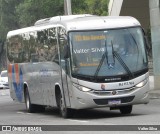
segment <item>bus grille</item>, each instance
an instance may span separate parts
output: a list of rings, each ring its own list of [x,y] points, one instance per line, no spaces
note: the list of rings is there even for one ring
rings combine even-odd
[[[110,90],[107,91],[102,91],[95,90],[91,91],[93,94],[100,95],[104,95],[113,96],[112,92],[115,91],[113,90],[108,91]],[[130,92],[136,89],[135,87],[132,87],[128,89],[119,89],[115,90],[117,92],[117,95],[125,94]]]
[[[99,105],[107,105],[108,103],[108,101],[115,100],[121,100],[121,103],[126,103],[131,102],[134,98],[136,96],[131,96],[127,97],[116,98],[110,99],[93,99],[96,104]]]

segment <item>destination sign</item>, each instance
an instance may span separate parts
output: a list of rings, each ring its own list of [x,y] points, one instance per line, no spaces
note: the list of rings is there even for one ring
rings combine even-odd
[[[85,41],[98,40],[104,40],[106,37],[103,35],[75,35],[75,41]]]

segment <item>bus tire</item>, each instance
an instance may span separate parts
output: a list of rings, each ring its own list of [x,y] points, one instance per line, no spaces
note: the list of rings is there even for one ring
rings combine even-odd
[[[129,106],[122,106],[119,108],[122,115],[123,114],[130,114],[132,111],[132,105],[127,105]]]
[[[27,88],[26,87],[25,94],[25,100],[26,110],[30,113],[34,113],[35,111],[35,106],[32,104],[31,103],[29,93]]]
[[[60,113],[63,118],[69,118],[73,117],[74,113],[74,110],[69,108],[66,108],[65,104],[64,103],[64,97],[63,99],[61,92],[58,96],[58,100],[59,108]]]
[[[26,108],[29,113],[42,112],[44,112],[45,111],[45,107],[40,105],[31,104],[29,93],[27,88],[25,91],[25,102]]]

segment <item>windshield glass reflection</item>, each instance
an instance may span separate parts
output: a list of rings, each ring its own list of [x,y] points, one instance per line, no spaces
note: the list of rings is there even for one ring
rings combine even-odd
[[[94,31],[72,32],[71,31],[69,35],[72,52],[71,56],[72,64],[72,74],[76,75],[95,76],[110,76],[123,75],[141,70],[147,68],[147,61],[145,49],[143,36],[141,28],[137,27],[135,28],[129,28],[121,29]],[[117,54],[119,58],[116,57]]]

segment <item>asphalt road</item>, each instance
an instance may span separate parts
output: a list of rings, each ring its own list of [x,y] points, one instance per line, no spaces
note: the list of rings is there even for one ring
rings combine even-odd
[[[60,117],[57,109],[49,108],[48,107],[44,113],[27,113],[25,109],[25,105],[17,102],[12,101],[12,100],[9,95],[9,91],[7,90],[4,91],[0,90],[0,125],[160,125],[160,99],[151,99],[149,104],[145,105],[137,105],[133,107],[133,109],[132,114],[128,115],[121,115],[119,111],[119,110],[110,111],[109,108],[92,109],[88,110],[81,110],[76,112],[75,116],[71,119],[64,119]],[[69,134],[69,132],[66,132],[62,131],[61,133]],[[91,131],[85,133],[95,133],[97,132],[89,132]],[[149,134],[153,133],[151,132],[144,132]],[[160,131],[158,132],[152,132],[155,134],[156,133],[160,133]],[[126,133],[126,134],[129,132],[123,132],[123,134]],[[131,132],[134,133],[141,133],[139,132]],[[116,134],[122,132],[115,132]],[[77,133],[82,133],[80,132],[74,132]],[[98,132],[101,133],[105,133],[103,132]],[[82,127],[84,126],[79,126]]]

